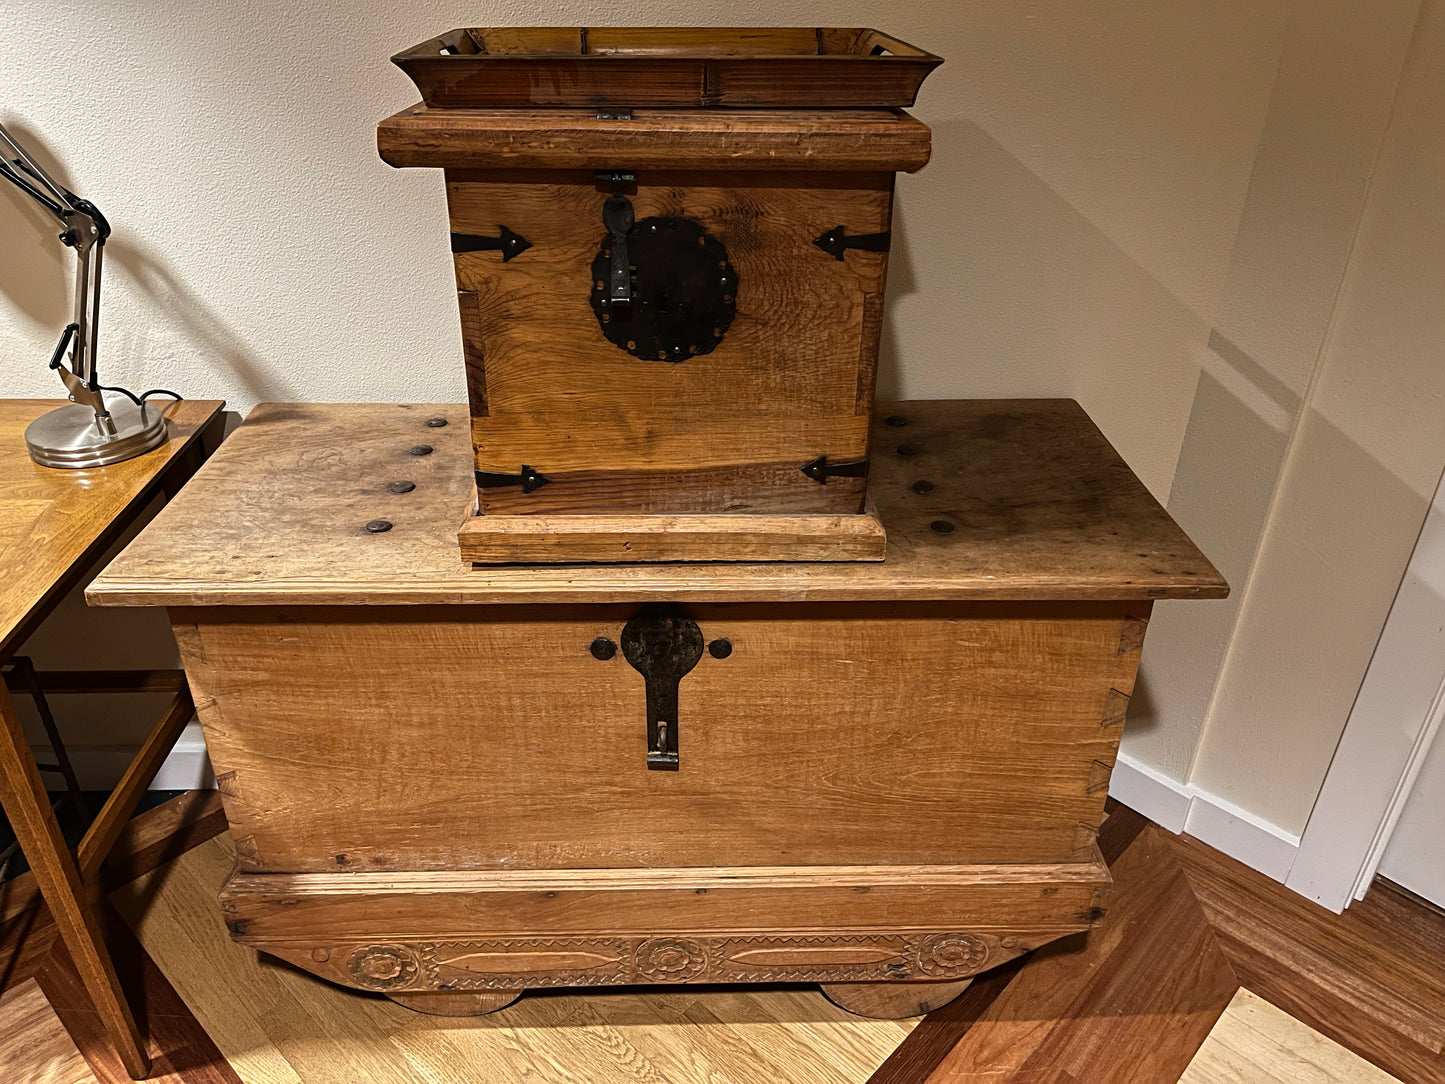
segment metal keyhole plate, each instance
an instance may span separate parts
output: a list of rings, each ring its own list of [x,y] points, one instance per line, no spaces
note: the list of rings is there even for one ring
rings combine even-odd
[[[592,279],[590,302],[605,338],[635,357],[677,363],[712,351],[723,339],[736,313],[738,278],[722,242],[707,233],[697,221],[678,217],[651,217],[637,221],[627,233],[627,251],[632,280],[631,303],[626,312],[610,301],[607,287],[612,275],[612,246],[610,233],[604,237],[591,267]]]
[[[648,608],[630,619],[624,627],[620,638],[622,653],[627,662],[644,677],[648,740],[647,768],[658,770],[678,770],[678,693],[680,680],[698,664],[704,652],[704,638],[696,622],[679,614]]]

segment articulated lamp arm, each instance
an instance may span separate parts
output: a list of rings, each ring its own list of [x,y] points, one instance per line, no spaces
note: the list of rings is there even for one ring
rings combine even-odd
[[[0,175],[30,196],[56,219],[62,228],[58,240],[77,251],[75,320],[63,331],[50,363],[65,384],[70,400],[93,408],[99,426],[106,429],[109,417],[96,373],[96,348],[104,245],[111,228],[99,210],[87,200],[81,199],[51,179],[0,124]],[[71,364],[65,365],[66,346],[70,347]]]

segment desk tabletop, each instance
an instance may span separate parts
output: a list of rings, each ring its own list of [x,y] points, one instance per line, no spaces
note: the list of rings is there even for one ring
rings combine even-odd
[[[1145,489],[1077,404],[1069,399],[884,403],[875,422],[870,492],[888,533],[885,562],[474,566],[461,562],[456,535],[473,493],[468,413],[464,405],[270,404],[259,406],[156,519],[92,584],[86,595],[92,604],[109,606],[340,605],[688,601],[1000,600],[1223,598],[1229,590],[1222,577]],[[394,525],[383,533],[368,533],[365,524],[381,518]],[[391,492],[393,482],[414,482],[409,492]]]
[[[33,618],[67,586],[66,578],[110,543],[129,515],[149,502],[165,469],[191,446],[225,404],[218,401],[187,400],[164,407],[170,436],[165,444],[132,460],[100,468],[75,470],[40,467],[29,458],[24,439],[25,428],[36,418],[66,402],[48,399],[0,399],[0,660],[8,659],[28,632]]]

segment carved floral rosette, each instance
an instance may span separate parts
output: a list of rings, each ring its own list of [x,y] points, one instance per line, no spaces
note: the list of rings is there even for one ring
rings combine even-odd
[[[410,990],[467,991],[657,983],[945,981],[972,976],[1058,934],[1000,934],[988,932],[948,931],[849,935],[790,935],[611,937],[544,937],[335,945],[306,951],[295,945],[258,946],[347,985],[383,992]]]

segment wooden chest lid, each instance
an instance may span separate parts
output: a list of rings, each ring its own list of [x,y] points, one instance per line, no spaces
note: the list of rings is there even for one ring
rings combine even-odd
[[[888,557],[882,563],[601,565],[472,567],[459,561],[455,541],[472,486],[467,409],[462,405],[274,404],[260,405],[183,490],[89,588],[86,598],[95,605],[340,605],[694,601],[1010,600],[1220,598],[1229,592],[1224,579],[1141,484],[1078,405],[1070,400],[982,400],[883,404],[875,422],[870,493],[888,532]]]
[[[915,172],[927,164],[931,153],[931,132],[928,126],[900,110],[874,109],[845,110],[793,109],[768,110],[645,108],[620,116],[602,116],[590,109],[438,109],[420,103],[381,121],[376,132],[380,158],[395,167],[443,167],[451,169],[589,169],[622,163],[629,169],[747,170]]]
[[[922,81],[942,59],[878,31],[869,28],[531,27],[456,29],[401,52],[391,59],[412,79],[429,107],[555,107],[630,108],[644,106],[788,108],[799,107],[850,108],[912,105]]]

